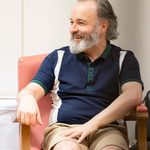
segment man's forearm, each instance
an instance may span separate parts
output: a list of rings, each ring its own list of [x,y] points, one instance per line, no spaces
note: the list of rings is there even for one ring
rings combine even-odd
[[[117,120],[120,119],[124,118],[127,114],[131,112],[140,102],[141,98],[141,89],[139,88],[135,93],[129,90],[126,91],[119,96],[116,100],[105,109],[90,120],[89,122],[94,123],[97,127],[98,128],[104,126]]]
[[[23,89],[19,92],[17,99],[18,102],[26,96],[28,95],[29,97],[29,95],[33,97],[34,99],[38,101],[41,97],[43,97],[45,93],[42,87],[39,85],[35,83],[31,83],[29,84]]]

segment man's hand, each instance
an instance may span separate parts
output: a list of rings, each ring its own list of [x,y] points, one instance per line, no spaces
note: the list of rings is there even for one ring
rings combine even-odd
[[[78,141],[76,142],[80,142],[79,143],[83,141],[89,134],[94,133],[97,129],[98,128],[91,123],[92,122],[88,122],[82,125],[79,125],[75,127],[65,130],[62,134],[65,136],[67,136],[71,138],[78,138]]]
[[[41,118],[38,105],[36,100],[35,99],[32,95],[27,95],[23,97],[18,105],[17,114],[17,120],[23,124],[30,125],[34,125],[36,122],[42,125],[43,124]]]

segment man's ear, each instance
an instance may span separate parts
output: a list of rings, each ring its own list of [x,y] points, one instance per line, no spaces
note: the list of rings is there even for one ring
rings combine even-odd
[[[103,19],[100,23],[100,29],[101,33],[106,33],[107,30],[109,25],[108,21],[104,20]]]

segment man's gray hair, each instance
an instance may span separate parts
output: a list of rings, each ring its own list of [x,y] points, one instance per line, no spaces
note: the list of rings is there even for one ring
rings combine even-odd
[[[117,16],[116,16],[112,7],[109,1],[107,0],[92,0],[96,2],[97,6],[97,15],[100,21],[100,19],[102,19],[106,20],[109,24],[108,29],[106,35],[107,40],[112,40],[117,39],[118,35],[117,28],[118,27]],[[77,0],[80,1],[90,1],[88,0]]]

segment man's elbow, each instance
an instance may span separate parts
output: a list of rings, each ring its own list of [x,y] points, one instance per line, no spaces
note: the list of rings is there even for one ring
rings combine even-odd
[[[140,103],[142,102],[142,91],[140,90],[133,90],[131,94],[132,98],[134,102],[135,107],[136,106],[141,104]]]
[[[129,93],[126,95],[129,95],[130,99],[131,101],[132,99],[132,104],[135,106],[139,105],[142,101],[142,85],[140,83],[136,82],[129,82],[123,85],[123,91]]]

